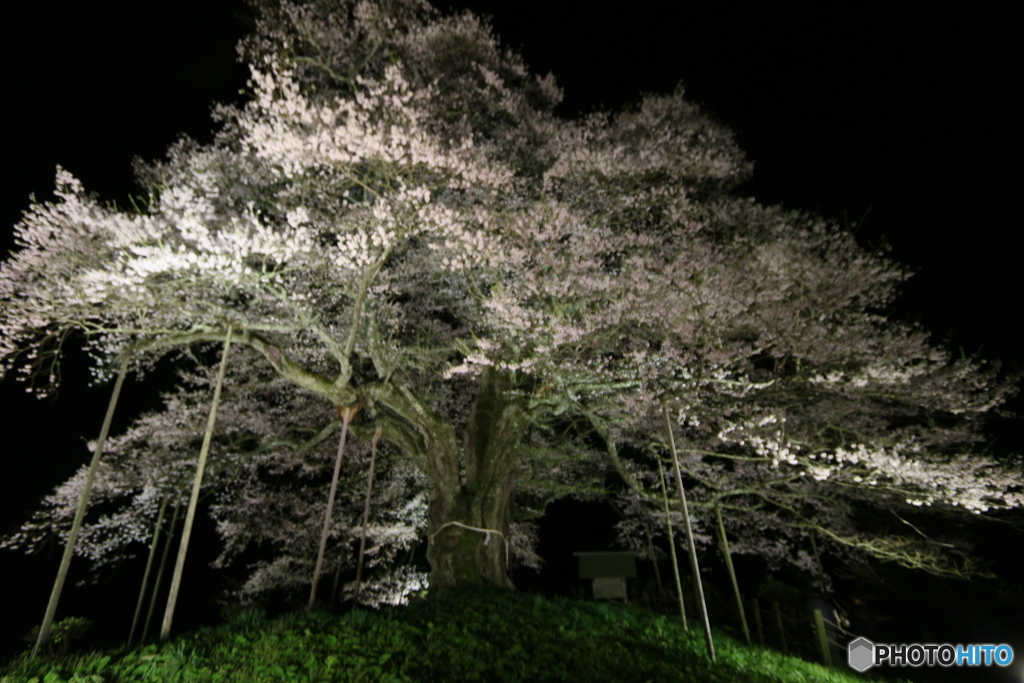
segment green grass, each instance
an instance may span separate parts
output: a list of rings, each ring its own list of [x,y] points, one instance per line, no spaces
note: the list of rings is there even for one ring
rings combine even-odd
[[[354,611],[338,617],[322,613],[268,619],[258,613],[246,613],[230,624],[185,634],[162,645],[130,651],[110,651],[36,660],[21,657],[0,670],[0,683],[58,683],[201,682],[452,681],[680,681],[738,683],[832,681],[842,683],[865,680],[860,677],[785,656],[770,650],[747,647],[720,633],[715,634],[718,664],[709,663],[700,630],[683,631],[678,619],[636,607],[553,598],[509,592],[445,593],[409,606],[372,611]]]

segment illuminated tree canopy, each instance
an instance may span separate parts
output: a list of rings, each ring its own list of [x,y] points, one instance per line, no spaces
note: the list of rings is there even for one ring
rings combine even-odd
[[[131,211],[101,204],[64,169],[57,172],[56,201],[34,203],[16,229],[19,248],[0,268],[0,355],[3,372],[22,372],[40,393],[59,380],[54,369],[70,333],[83,332],[102,381],[127,349],[141,370],[169,352],[232,338],[244,347],[223,398],[226,415],[216,457],[222,471],[246,481],[245,496],[225,496],[217,508],[227,556],[271,536],[281,557],[307,559],[308,537],[276,529],[238,525],[246,505],[315,505],[316,497],[275,489],[267,474],[304,468],[300,439],[334,427],[334,406],[364,406],[353,430],[363,438],[382,426],[384,442],[419,474],[396,467],[385,503],[401,533],[377,530],[388,557],[421,532],[410,503],[424,486],[431,588],[510,584],[507,540],[530,558],[524,523],[559,496],[621,495],[638,521],[657,494],[652,462],[663,438],[656,426],[664,403],[672,410],[699,504],[720,501],[729,520],[772,519],[786,539],[818,529],[828,538],[878,556],[913,563],[917,550],[856,530],[850,505],[946,505],[976,511],[1024,504],[1019,484],[998,464],[973,453],[983,417],[1003,402],[1011,387],[990,368],[928,345],[926,332],[885,315],[906,273],[882,255],[860,248],[848,233],[813,216],[766,206],[732,192],[752,170],[729,131],[677,93],[643,97],[633,108],[566,121],[554,113],[561,94],[551,76],[537,77],[473,15],[441,16],[424,2],[257,2],[257,31],[239,47],[252,69],[248,104],[215,108],[221,131],[209,146],[182,139],[162,160],[137,169],[148,194]],[[168,397],[165,413],[142,418],[116,447],[107,471],[145,503],[152,471],[172,472],[191,441],[175,427],[198,398]],[[301,572],[287,560],[253,579],[287,583]],[[140,457],[155,461],[130,476]]]

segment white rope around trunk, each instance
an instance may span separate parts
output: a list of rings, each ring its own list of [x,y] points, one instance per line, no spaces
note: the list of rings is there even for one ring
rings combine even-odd
[[[507,568],[510,568],[509,543],[502,532],[494,529],[479,528],[470,526],[456,521],[451,521],[443,525],[436,531],[428,536],[428,540],[430,541],[448,526],[457,526],[469,530],[484,533],[485,537],[484,546],[488,545],[490,541],[490,537],[492,533],[499,535],[505,543],[506,563]]]

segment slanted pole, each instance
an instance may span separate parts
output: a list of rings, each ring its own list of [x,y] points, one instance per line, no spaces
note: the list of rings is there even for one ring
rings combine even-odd
[[[717,533],[720,547],[731,583],[744,637],[747,645],[752,644],[751,636],[747,621],[743,602],[733,564],[719,504],[716,502],[714,506],[717,520]]]
[[[814,608],[813,614],[818,644],[824,665],[828,667],[832,667],[833,663],[828,635],[822,613],[819,608]]]
[[[645,524],[643,528],[647,545],[648,552],[651,558],[659,593],[661,593],[664,589],[662,578],[655,551],[649,526]]]
[[[196,512],[203,477],[207,461],[226,369],[227,360],[233,329],[229,327],[226,336],[212,403],[205,432],[182,533],[179,549],[161,629],[160,640],[165,641],[169,638],[177,600],[180,589],[184,566]]]
[[[816,530],[811,527],[809,535],[812,549],[819,575],[819,580],[822,591],[826,591],[827,579],[816,540]]]
[[[675,476],[680,497],[680,508],[683,518],[691,564],[704,631],[709,658],[715,663],[716,658],[700,573],[698,564],[690,519],[687,506],[679,461],[676,449],[672,427],[667,404],[663,402],[663,415],[673,460]]]
[[[383,433],[383,427],[378,427],[374,435],[372,442],[371,460],[369,468],[368,481],[362,524],[362,529],[358,559],[357,565],[356,584],[353,600],[354,604],[358,604],[360,590],[367,532],[367,528],[369,517],[374,474],[377,444]]]
[[[765,644],[762,617],[758,598],[753,598],[752,603],[755,625],[755,632],[756,632],[759,645],[763,647]]]
[[[129,637],[127,643],[128,647],[131,647],[138,625],[154,560],[160,537],[163,522],[169,497],[165,494],[162,498],[157,519],[154,526],[154,532],[144,572],[143,580],[133,619]]]
[[[332,479],[318,551],[318,554],[312,581],[308,610],[312,612],[316,599],[316,594],[322,568],[336,493],[341,464],[343,459],[344,450],[349,423],[359,410],[360,404],[353,406],[346,407],[336,406],[337,411],[342,423],[342,429]]]
[[[176,501],[163,551],[161,555],[160,565],[154,583],[142,635],[140,639],[141,645],[146,642],[154,614],[159,593],[173,541],[174,532],[179,516],[182,500],[179,493],[175,492]]]
[[[680,611],[683,624],[684,630],[688,630],[688,624],[685,610],[683,593],[678,560],[674,539],[674,535],[670,517],[670,509],[667,492],[666,480],[664,474],[664,469],[661,462],[660,455],[656,459],[658,463],[666,526],[671,555],[676,588],[678,597]]]
[[[96,474],[102,455],[114,413],[127,371],[131,353],[131,349],[126,349],[122,357],[122,361],[101,430],[78,502],[76,512],[57,575],[38,636],[31,653],[32,658],[36,657],[42,644],[47,642],[60,598],[74,552],[74,548],[82,525]]]
[[[773,610],[775,618],[776,627],[778,632],[782,651],[785,654],[789,654],[788,647],[783,620],[779,603],[777,601],[773,601]]]
[[[343,567],[342,557],[340,556],[335,572],[330,603],[331,606],[336,605],[341,575]]]

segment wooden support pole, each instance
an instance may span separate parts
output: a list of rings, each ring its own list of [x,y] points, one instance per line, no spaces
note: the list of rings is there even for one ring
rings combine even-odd
[[[339,558],[334,576],[331,595],[330,604],[332,606],[336,604],[339,590],[340,582],[343,566],[343,558],[339,554]]]
[[[757,598],[752,598],[752,604],[756,631],[758,643],[760,646],[764,647],[765,643],[763,630],[763,626],[759,602]]]
[[[36,657],[42,644],[48,641],[52,625],[74,553],[74,548],[83,523],[95,477],[102,455],[114,413],[127,371],[131,353],[131,349],[126,349],[122,357],[122,361],[108,407],[80,495],[76,512],[57,575],[39,632],[31,653],[31,657]]]
[[[370,461],[366,496],[362,522],[362,530],[357,564],[356,585],[353,600],[354,604],[358,604],[359,596],[361,587],[362,573],[364,558],[371,501],[377,444],[383,433],[383,427],[378,427],[373,437],[372,442],[371,461]]]
[[[744,606],[731,556],[720,507],[717,501],[714,506],[717,522],[717,533],[720,549],[722,553],[733,590],[734,598],[745,642],[749,645],[752,643]]]
[[[179,516],[182,501],[180,494],[175,492],[176,499],[175,506],[161,558],[160,565],[154,583],[142,635],[139,641],[142,645],[146,642],[155,610],[159,593],[173,541],[174,533]]]
[[[829,667],[833,667],[833,661],[831,655],[831,650],[825,625],[822,613],[820,609],[816,608],[813,610],[815,626],[819,647],[824,664]]]
[[[812,549],[819,575],[820,587],[822,591],[826,591],[827,579],[816,540],[816,531],[812,528],[809,535]]]
[[[683,589],[682,589],[678,558],[674,540],[674,535],[670,517],[670,509],[667,492],[666,480],[664,474],[664,469],[661,462],[660,455],[657,458],[661,486],[664,510],[667,533],[671,556],[676,588],[684,630],[688,630],[688,624],[685,610]]]
[[[643,528],[649,556],[651,558],[659,593],[663,592],[664,587],[660,570],[649,527],[645,524]]]
[[[161,629],[160,640],[165,642],[170,636],[176,604],[180,589],[184,567],[197,507],[201,487],[209,452],[225,373],[233,329],[229,327],[226,336],[212,402],[205,431],[184,524],[179,549]]]
[[[325,552],[332,516],[340,470],[342,464],[348,428],[350,422],[360,408],[360,403],[350,407],[336,406],[337,411],[342,423],[342,429],[328,499],[318,550],[318,554],[312,581],[308,610],[312,612],[316,599],[317,589],[323,565]]]
[[[688,512],[678,456],[676,449],[672,427],[667,404],[663,402],[663,414],[673,460],[674,469],[680,500],[680,507],[683,517],[696,593],[704,628],[704,632],[708,654],[712,662],[716,661],[714,646],[698,563],[690,518]]]
[[[789,654],[788,645],[785,633],[784,624],[779,603],[777,601],[773,601],[773,608],[776,626],[782,651],[785,654]]]
[[[165,494],[162,498],[156,522],[155,522],[153,535],[137,603],[127,644],[130,649],[133,642],[138,625],[154,560],[160,537],[163,522],[169,497]]]

